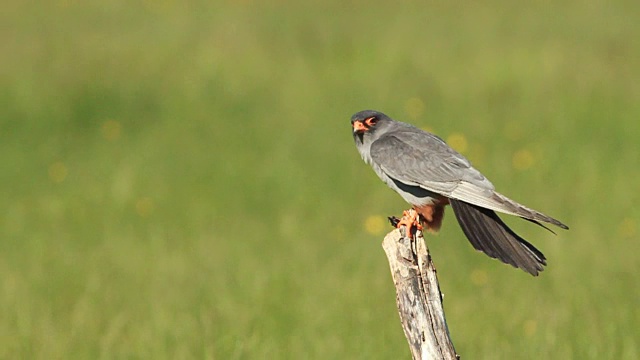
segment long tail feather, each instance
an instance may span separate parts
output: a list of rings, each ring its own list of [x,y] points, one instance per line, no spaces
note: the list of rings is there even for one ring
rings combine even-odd
[[[498,216],[494,211],[454,199],[449,199],[455,215],[465,234],[475,249],[481,251],[490,256],[536,276],[543,270],[546,263],[546,257],[531,244],[513,232]]]

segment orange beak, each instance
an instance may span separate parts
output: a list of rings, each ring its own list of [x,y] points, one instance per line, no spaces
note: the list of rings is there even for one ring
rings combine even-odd
[[[360,121],[355,121],[353,124],[353,131],[357,133],[361,133],[367,131],[367,129],[364,124]]]

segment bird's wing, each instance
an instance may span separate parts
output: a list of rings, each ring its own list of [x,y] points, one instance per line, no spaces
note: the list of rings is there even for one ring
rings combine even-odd
[[[564,228],[568,228],[564,224],[537,211],[528,208],[496,192],[493,184],[471,165],[467,159],[447,145],[443,140],[434,135],[416,128],[408,130],[391,132],[384,135],[372,143],[370,150],[372,160],[391,178],[408,185],[417,186],[441,195],[473,204],[485,208],[504,213],[522,217],[530,220],[547,222]]]
[[[372,160],[378,165],[392,178],[409,185],[419,186],[433,192],[449,197],[458,189],[467,189],[466,197],[484,199],[494,192],[494,187],[483,175],[473,168],[468,160],[451,148],[440,138],[432,134],[417,129],[412,131],[400,131],[388,133],[372,143],[370,150]]]

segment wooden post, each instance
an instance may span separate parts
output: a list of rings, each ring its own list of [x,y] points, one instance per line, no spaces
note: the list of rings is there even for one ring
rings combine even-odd
[[[387,234],[384,239],[382,245],[388,259],[397,294],[396,300],[401,321],[405,335],[409,343],[413,359],[420,360],[436,359],[441,360],[455,360],[461,358],[456,353],[450,337],[445,318],[442,301],[442,295],[440,291],[435,269],[421,231],[417,232],[414,240],[402,235],[407,228],[402,227],[402,232],[398,228]]]

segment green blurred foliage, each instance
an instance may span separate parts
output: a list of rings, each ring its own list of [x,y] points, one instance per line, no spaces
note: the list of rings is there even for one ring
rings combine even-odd
[[[460,148],[506,195],[565,221],[572,229],[554,236],[525,223],[508,221],[547,254],[550,267],[537,279],[473,252],[450,213],[440,234],[428,239],[439,273],[453,340],[462,356],[481,359],[635,359],[640,357],[639,193],[640,85],[640,5],[637,1],[481,2],[313,2],[87,1],[15,2],[2,5],[0,39],[0,199],[0,358],[85,359],[89,358],[326,359],[385,359],[410,357],[395,310],[394,290],[380,243],[387,229],[382,216],[400,213],[406,205],[363,164],[352,143],[348,121],[352,113],[369,107],[432,130]]]

